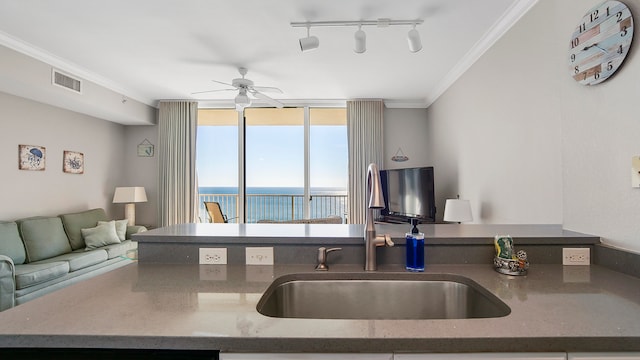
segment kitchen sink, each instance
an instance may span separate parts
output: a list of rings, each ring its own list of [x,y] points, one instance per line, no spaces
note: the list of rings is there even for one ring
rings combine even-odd
[[[285,275],[276,279],[267,289],[257,305],[257,311],[266,316],[282,318],[337,319],[387,319],[391,320],[412,319],[459,319],[503,317],[510,313],[510,308],[490,292],[472,280],[463,276],[448,274],[414,273],[377,273],[309,273]]]

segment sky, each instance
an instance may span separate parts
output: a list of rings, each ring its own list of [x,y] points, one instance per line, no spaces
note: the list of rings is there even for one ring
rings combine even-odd
[[[303,126],[248,126],[246,134],[247,142],[246,147],[247,187],[304,187],[304,149]],[[199,126],[197,137],[197,166],[199,187],[236,187],[238,175],[237,155],[238,143],[238,132],[236,126]],[[347,188],[347,139],[346,126],[327,126],[312,126],[310,132],[310,159],[311,187],[332,187]]]

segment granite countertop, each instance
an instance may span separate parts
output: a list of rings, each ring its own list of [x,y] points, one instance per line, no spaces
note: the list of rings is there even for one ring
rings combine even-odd
[[[640,351],[640,279],[619,273],[600,266],[533,265],[526,277],[510,277],[496,273],[490,265],[432,265],[426,272],[458,274],[472,279],[496,295],[511,308],[511,314],[501,318],[441,320],[342,320],[286,319],[266,317],[256,311],[256,304],[273,279],[288,273],[312,272],[313,265],[283,265],[269,266],[158,264],[135,263],[53,293],[0,313],[0,347],[150,348],[169,349],[216,349],[226,352],[459,352],[554,351]],[[360,265],[333,265],[329,272],[361,272]],[[378,268],[382,273],[404,272],[401,266],[389,265]]]
[[[256,243],[280,245],[297,244],[361,244],[363,240],[364,225],[360,224],[234,224],[190,223],[164,227],[133,235],[135,241],[161,243],[166,242],[219,243]],[[420,224],[418,229],[425,234],[426,241],[430,244],[464,245],[469,244],[493,244],[494,235],[510,235],[521,244],[556,244],[560,241],[565,244],[595,244],[601,242],[599,237],[563,229],[561,225],[519,224]],[[404,239],[406,233],[412,229],[409,224],[376,223],[377,234],[390,234],[395,239]]]

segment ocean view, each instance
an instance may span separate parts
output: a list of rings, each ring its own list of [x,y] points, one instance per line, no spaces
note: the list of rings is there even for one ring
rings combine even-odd
[[[304,219],[304,203],[303,199],[304,189],[300,187],[247,187],[246,223],[254,223],[260,220],[281,220]],[[335,215],[345,218],[346,212],[347,193],[345,188],[310,188],[311,199],[310,204],[310,218],[317,218]],[[200,208],[201,219],[209,219],[204,206],[203,201],[215,201],[220,203],[223,212],[231,222],[237,222],[238,187],[199,187],[201,203]]]

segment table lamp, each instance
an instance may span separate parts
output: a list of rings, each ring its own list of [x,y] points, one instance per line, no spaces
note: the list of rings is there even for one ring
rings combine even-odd
[[[132,226],[135,225],[135,203],[140,202],[146,202],[147,199],[144,187],[116,187],[113,199],[113,203],[125,203],[125,217],[128,221],[128,225]]]
[[[445,205],[444,216],[443,220],[453,222],[466,222],[473,221],[473,219],[469,200],[453,199],[447,199]]]

